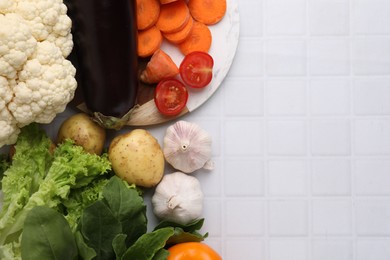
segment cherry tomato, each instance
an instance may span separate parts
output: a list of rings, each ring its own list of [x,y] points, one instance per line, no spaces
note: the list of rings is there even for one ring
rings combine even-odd
[[[170,116],[177,115],[185,108],[188,98],[188,92],[184,84],[178,80],[173,78],[165,79],[159,82],[155,90],[154,99],[156,106],[160,113]]]
[[[222,258],[219,254],[206,244],[198,242],[186,242],[184,243],[180,243],[173,246],[168,249],[169,253],[170,253],[167,259],[168,260],[222,260]]]
[[[179,69],[180,75],[184,83],[189,86],[195,88],[202,88],[206,86],[211,82],[213,73],[214,60],[207,52],[195,51],[186,55],[180,65]]]

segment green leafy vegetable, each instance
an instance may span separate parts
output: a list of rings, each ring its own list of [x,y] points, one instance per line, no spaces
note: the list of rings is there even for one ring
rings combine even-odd
[[[69,195],[68,199],[63,201],[62,204],[64,206],[64,210],[63,214],[64,214],[71,227],[73,232],[75,232],[77,228],[78,223],[84,209],[96,201],[102,199],[103,197],[102,193],[103,187],[107,184],[108,180],[106,177],[99,177],[86,186],[81,188],[76,189],[72,189],[71,193]]]
[[[85,209],[81,218],[81,231],[87,244],[96,251],[96,260],[103,259],[113,259],[115,255],[112,245],[113,240],[122,230],[121,224],[115,217],[110,208],[101,200],[94,203]]]
[[[2,154],[0,156],[0,189],[1,191],[2,187],[1,181],[4,175],[4,172],[9,168],[10,164],[10,162],[7,156]]]
[[[96,253],[94,249],[90,247],[86,244],[82,235],[80,231],[76,231],[75,236],[76,241],[78,249],[79,254],[83,260],[91,260],[95,258],[96,257]]]
[[[204,219],[199,219],[185,225],[169,221],[163,221],[158,224],[155,228],[154,230],[156,230],[167,227],[173,227],[174,229],[174,234],[171,236],[167,242],[167,245],[172,245],[180,243],[189,242],[199,242],[204,241],[204,240],[208,235],[208,233],[207,233],[203,235],[198,232],[202,227],[204,222]]]
[[[127,249],[131,245],[141,236],[147,232],[146,207],[143,200],[135,186],[130,186],[118,177],[114,176],[109,179],[102,191],[102,199],[95,202],[83,210],[79,228],[86,244],[95,250],[98,259],[113,259],[115,255],[119,258]]]
[[[145,260],[152,260],[156,253],[161,254],[160,250],[164,248],[166,242],[174,233],[174,229],[171,227],[165,227],[143,235],[126,251],[122,258],[124,260],[140,259]]]
[[[135,186],[128,186],[128,184],[118,178],[112,178],[107,184],[103,192],[103,196],[107,202],[115,216],[120,222],[122,226],[123,233],[127,235],[126,242],[129,245],[135,242],[135,240],[147,231],[146,207],[144,203],[143,199],[139,194]]]
[[[26,217],[30,210],[37,206],[46,206],[50,208],[58,208],[61,203],[67,199],[73,188],[80,188],[85,186],[92,182],[97,177],[105,174],[111,170],[111,165],[106,155],[100,156],[86,153],[82,147],[74,145],[70,140],[66,141],[55,149],[54,154],[51,151],[51,142],[44,131],[40,129],[38,125],[32,124],[23,128],[16,144],[16,151],[12,161],[12,165],[5,171],[2,183],[2,188],[4,199],[3,209],[0,213],[0,255],[11,254],[18,255],[20,251],[19,245],[20,237]]]
[[[23,259],[35,260],[50,259],[64,260],[73,259],[78,256],[78,252],[75,240],[69,225],[63,215],[54,210],[44,206],[40,206],[33,208],[28,214],[23,229],[23,233],[21,241],[21,255]]]

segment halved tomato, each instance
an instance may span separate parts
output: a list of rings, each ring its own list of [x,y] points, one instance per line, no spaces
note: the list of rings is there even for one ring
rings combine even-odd
[[[202,88],[208,85],[212,81],[214,61],[211,55],[206,52],[196,51],[190,53],[185,56],[179,67],[180,75],[184,83],[189,86],[195,88]]]
[[[159,112],[165,115],[172,116],[180,114],[185,107],[188,99],[188,92],[186,87],[183,83],[178,80],[173,78],[168,78],[170,79],[165,79],[159,82],[155,90],[154,96],[154,100],[157,108]]]

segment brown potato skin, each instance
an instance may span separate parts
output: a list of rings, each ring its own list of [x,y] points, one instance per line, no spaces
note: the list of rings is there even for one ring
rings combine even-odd
[[[61,143],[66,139],[72,139],[76,144],[81,146],[89,153],[93,153],[101,156],[103,150],[106,138],[106,132],[104,128],[103,128],[93,121],[91,119],[87,114],[83,113],[78,113],[67,118],[61,125],[58,132],[57,139],[57,143]]]
[[[156,186],[162,178],[164,171],[165,160],[162,150],[158,142],[147,130],[141,129],[136,129],[115,137],[110,144],[108,152],[108,156],[112,166],[112,168],[116,175],[131,184],[147,188]]]

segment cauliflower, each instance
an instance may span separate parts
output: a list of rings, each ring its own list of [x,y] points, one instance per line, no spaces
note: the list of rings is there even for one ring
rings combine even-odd
[[[21,128],[33,122],[45,124],[50,123],[58,113],[63,112],[69,102],[73,99],[77,84],[75,77],[76,69],[66,58],[70,53],[73,47],[71,28],[72,23],[67,14],[67,9],[61,0],[0,0],[0,130],[0,147],[15,143]]]

